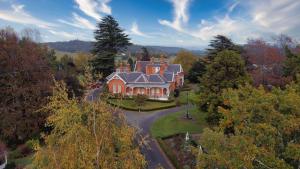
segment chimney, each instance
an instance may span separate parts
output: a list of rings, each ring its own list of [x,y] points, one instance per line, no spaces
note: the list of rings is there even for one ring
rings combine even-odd
[[[127,63],[127,72],[131,72],[131,67],[129,63]]]
[[[137,60],[136,63],[135,68],[136,66],[135,71],[140,72],[141,72],[141,65],[139,60]]]
[[[150,60],[150,64],[154,64],[155,58],[152,56]]]
[[[160,73],[159,71],[160,75],[163,75],[167,67],[167,63],[165,61],[164,55],[161,55],[160,60]]]

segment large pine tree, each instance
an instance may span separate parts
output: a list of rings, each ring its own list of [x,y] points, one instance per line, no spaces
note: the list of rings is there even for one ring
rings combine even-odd
[[[114,62],[116,54],[121,51],[125,49],[126,49],[127,46],[131,45],[129,37],[124,32],[119,26],[118,22],[111,16],[109,15],[105,17],[101,20],[101,22],[97,24],[98,29],[94,32],[96,42],[94,46],[93,52],[96,57],[92,62],[93,72],[96,73],[102,73],[102,74],[104,78],[114,71],[115,66]]]
[[[209,60],[212,61],[217,54],[218,53],[224,50],[228,50],[237,51],[235,52],[239,53],[241,52],[241,48],[232,42],[233,41],[225,36],[221,35],[216,35],[213,40],[212,39],[209,45],[211,47],[207,49],[207,55]]]

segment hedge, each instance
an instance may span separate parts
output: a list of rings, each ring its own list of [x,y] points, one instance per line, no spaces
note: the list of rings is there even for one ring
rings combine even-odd
[[[162,149],[166,155],[170,160],[176,169],[180,169],[180,166],[177,160],[172,151],[164,142],[162,138],[158,138],[157,141]]]
[[[152,111],[166,109],[176,107],[176,104],[175,103],[171,105],[159,107],[153,108],[140,108],[140,109],[136,107],[135,108],[122,105],[119,105],[108,100],[107,99],[107,103],[113,106],[123,108],[121,109],[132,111]]]

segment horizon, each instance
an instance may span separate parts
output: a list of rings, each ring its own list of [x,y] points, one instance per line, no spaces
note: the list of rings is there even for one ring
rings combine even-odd
[[[196,50],[201,50],[206,48],[210,40],[216,35],[221,34],[229,37],[236,43],[241,44],[245,44],[249,38],[263,38],[267,41],[280,34],[286,34],[293,37],[298,41],[300,34],[297,30],[300,25],[296,20],[300,17],[300,2],[291,0],[278,1],[276,0],[267,0],[263,2],[256,0],[249,2],[242,0],[224,0],[222,1],[214,0],[207,2],[196,0],[159,0],[154,3],[150,0],[143,0],[136,2],[125,0],[69,0],[61,2],[46,0],[42,1],[26,0],[0,0],[0,27],[4,27],[9,26],[19,31],[25,28],[33,28],[40,31],[43,42],[47,42],[68,41],[77,39],[83,41],[93,41],[93,34],[96,24],[106,15],[112,15],[118,22],[131,39],[132,43],[145,46],[179,47]]]

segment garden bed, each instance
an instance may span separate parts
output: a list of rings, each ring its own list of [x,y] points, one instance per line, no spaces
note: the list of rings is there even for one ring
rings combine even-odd
[[[158,140],[158,144],[159,142],[160,146],[168,157],[176,169],[185,169],[187,168],[190,169],[195,168],[195,157],[192,153],[191,149],[187,149],[186,147],[185,134],[177,134],[163,138],[159,138]],[[196,140],[198,139],[198,135],[194,137],[192,134],[191,139],[189,146],[196,148],[197,146],[195,139]]]

